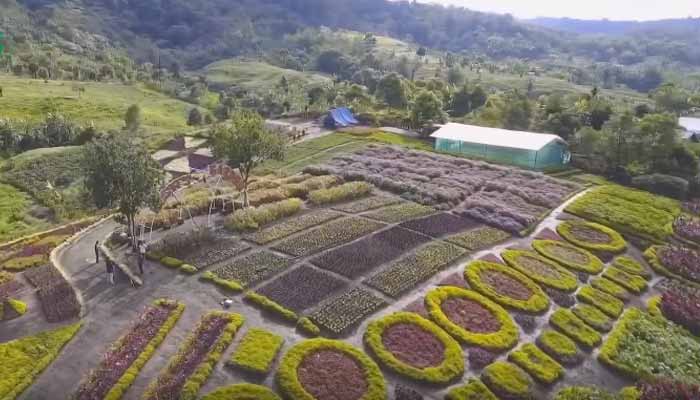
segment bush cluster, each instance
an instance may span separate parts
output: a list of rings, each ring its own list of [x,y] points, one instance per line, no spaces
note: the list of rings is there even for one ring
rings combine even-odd
[[[578,364],[582,361],[584,356],[579,350],[574,341],[565,335],[557,331],[548,329],[543,331],[537,339],[536,343],[543,351],[561,363],[569,366]]]
[[[262,329],[252,328],[246,333],[238,347],[232,355],[229,364],[256,373],[264,374],[268,373],[270,368],[283,344],[284,340],[281,336]]]
[[[444,400],[499,400],[480,379],[471,378],[465,385],[454,388],[449,391]]]
[[[509,360],[518,365],[539,381],[546,384],[550,384],[561,378],[564,373],[564,369],[561,365],[532,343],[528,343],[521,346],[517,349],[509,354]]]
[[[618,318],[624,309],[624,303],[617,298],[604,292],[594,288],[591,286],[583,286],[577,293],[577,298],[581,301],[597,307],[606,314],[613,318]]]
[[[557,226],[557,232],[566,240],[577,246],[590,251],[597,251],[615,253],[619,253],[624,251],[626,247],[626,242],[622,236],[618,232],[603,225],[591,222],[565,221]]]
[[[484,368],[482,376],[483,381],[489,386],[494,393],[500,397],[505,398],[532,399],[532,394],[533,382],[526,372],[514,364],[503,361],[498,361]]]
[[[311,203],[315,205],[324,205],[358,199],[370,195],[372,191],[372,187],[370,184],[363,182],[351,182],[330,188],[316,190],[309,193],[308,198]]]
[[[231,231],[238,232],[256,230],[263,226],[279,219],[293,215],[300,211],[303,203],[300,199],[295,198],[283,200],[275,203],[266,204],[256,208],[249,208],[237,211],[225,220],[225,227]]]
[[[594,347],[601,343],[602,338],[600,334],[575,315],[571,310],[565,309],[558,309],[550,316],[550,323],[571,338],[588,348]]]
[[[561,241],[545,240],[535,240],[532,244],[533,248],[539,253],[552,260],[571,269],[590,274],[598,274],[603,270],[604,264],[598,257],[588,251]]]

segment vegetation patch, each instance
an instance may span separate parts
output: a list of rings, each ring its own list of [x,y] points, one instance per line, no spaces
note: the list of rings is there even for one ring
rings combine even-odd
[[[404,202],[386,207],[364,214],[367,217],[388,223],[398,223],[430,215],[436,212],[434,208],[410,202]]]
[[[678,288],[671,288],[662,294],[658,307],[663,316],[669,320],[679,325],[684,327],[694,334],[700,336],[700,291],[696,290],[682,290]]]
[[[587,324],[600,332],[607,332],[611,330],[614,324],[614,320],[594,306],[582,303],[576,306],[572,309],[573,313]]]
[[[571,366],[579,364],[583,361],[584,356],[580,351],[574,341],[565,335],[554,330],[546,329],[541,333],[536,342],[539,347],[546,353],[564,365]]]
[[[527,312],[536,313],[546,310],[549,306],[549,299],[540,287],[526,276],[504,265],[479,260],[471,263],[465,268],[465,277],[471,287],[499,304]]]
[[[611,317],[616,318],[620,316],[624,308],[624,303],[615,297],[592,287],[593,286],[583,286],[577,293],[577,298],[581,301],[587,303],[596,307]]]
[[[571,387],[567,387],[559,391],[554,398],[554,400],[622,400],[621,398],[602,389],[591,387],[573,386]]]
[[[286,258],[271,252],[263,250],[246,256],[228,261],[217,269],[212,271],[207,275],[213,282],[227,288],[248,288],[260,282],[285,270],[291,265],[292,261]]]
[[[588,348],[592,348],[600,344],[602,339],[600,334],[575,315],[571,310],[565,309],[558,309],[550,316],[550,323],[568,336],[584,346]]]
[[[284,200],[277,202],[260,206],[256,208],[248,208],[241,210],[235,211],[231,216],[227,218],[224,224],[227,229],[236,232],[241,232],[260,229],[260,227],[280,219],[294,215],[300,211],[303,203],[300,199],[293,198]]]
[[[487,226],[482,226],[466,232],[447,237],[445,240],[456,245],[475,251],[482,250],[509,239],[512,236],[507,232]]]
[[[297,329],[308,336],[315,337],[320,336],[321,332],[320,328],[310,319],[307,317],[301,317],[297,322]]]
[[[689,248],[673,246],[653,246],[645,251],[644,256],[655,271],[668,277],[690,282],[694,284],[700,284],[700,253]]]
[[[59,322],[69,320],[80,315],[81,307],[73,287],[68,283],[60,272],[51,264],[48,264],[43,266],[26,271],[24,274],[28,281],[37,288],[37,296],[41,304],[44,314],[49,322]]]
[[[358,217],[349,217],[329,222],[319,227],[306,232],[304,235],[300,235],[283,241],[272,247],[275,249],[298,257],[305,256],[316,253],[325,249],[339,245],[359,238],[374,231],[381,229],[384,225],[380,223],[370,221],[366,219]]]
[[[641,276],[646,279],[650,279],[652,275],[649,270],[636,260],[630,257],[623,256],[619,256],[614,259],[611,265],[617,268],[630,274]]]
[[[0,321],[3,321],[12,319],[17,318],[23,315],[27,312],[27,304],[19,300],[4,297],[0,296]]]
[[[428,244],[412,254],[397,261],[365,281],[368,285],[377,289],[390,296],[395,298],[431,277],[465,254],[465,250],[448,243],[435,241]]]
[[[532,245],[537,252],[550,259],[571,269],[591,274],[598,274],[603,270],[604,264],[600,259],[588,251],[560,241],[540,240],[535,240]]]
[[[286,237],[291,235],[338,218],[342,217],[343,214],[327,210],[317,210],[310,213],[293,218],[281,223],[263,229],[246,237],[250,240],[261,245],[269,243]]]
[[[462,375],[464,368],[463,353],[460,345],[439,327],[430,321],[413,313],[399,312],[371,322],[368,327],[364,337],[365,342],[380,361],[385,365],[398,373],[417,380],[433,383],[446,383]]]
[[[262,329],[252,328],[246,333],[238,347],[227,364],[255,373],[264,374],[268,373],[285,339],[280,336]]]
[[[340,341],[318,338],[300,342],[290,349],[285,355],[282,360],[276,376],[277,382],[285,395],[296,400],[379,400],[387,398],[386,383],[380,369],[368,356],[358,349],[344,342]]]
[[[438,238],[475,228],[480,224],[470,219],[456,216],[445,212],[405,222],[400,225],[403,227],[415,231],[420,232],[426,235]]]
[[[573,294],[559,290],[548,287],[543,287],[543,289],[553,302],[560,307],[569,308],[575,305],[576,301]]]
[[[628,398],[631,400],[661,400],[665,399],[684,400],[692,400],[700,398],[700,385],[696,384],[691,384],[676,380],[670,379],[650,379],[640,382],[634,390],[636,396]]]
[[[590,284],[592,287],[611,295],[623,301],[627,301],[631,298],[631,294],[625,288],[614,282],[606,278],[602,277],[598,277],[591,280]]]
[[[329,188],[316,190],[311,192],[308,197],[310,202],[315,205],[324,205],[348,201],[368,196],[372,193],[372,186],[364,182],[349,182],[341,185]]]
[[[334,206],[332,209],[348,213],[356,214],[399,203],[401,200],[397,198],[384,196],[372,196],[367,198],[344,204]]]
[[[643,277],[628,273],[614,266],[610,266],[604,272],[602,276],[624,287],[632,293],[639,294],[646,290],[647,286],[647,281]]]
[[[387,305],[385,301],[368,291],[358,287],[350,290],[334,298],[327,302],[311,315],[310,318],[325,329],[335,334],[339,335],[345,332],[371,313]]]
[[[577,246],[590,251],[596,251],[614,253],[618,253],[623,252],[626,248],[626,243],[623,237],[618,232],[603,225],[591,222],[573,221],[565,221],[557,226],[557,231],[564,239]]]
[[[513,268],[537,282],[552,288],[565,291],[574,291],[578,286],[578,281],[576,275],[552,261],[532,251],[512,250],[506,250],[501,253],[502,258]]]
[[[465,385],[454,388],[449,391],[445,398],[447,400],[499,400],[480,379],[471,378]]]
[[[532,399],[531,391],[533,387],[533,383],[528,374],[516,365],[509,362],[502,361],[498,361],[485,368],[482,377],[483,382],[500,398],[517,399]]]
[[[664,319],[654,317],[635,308],[630,308],[623,315],[601,349],[599,356],[601,362],[634,379],[655,377],[664,378],[670,378],[696,384],[700,383],[700,342],[684,329]]]
[[[288,321],[295,322],[297,321],[299,317],[294,311],[290,310],[270,299],[265,296],[258,294],[254,292],[249,292],[245,295],[244,299],[254,304],[267,311],[277,315]]]
[[[271,390],[264,386],[246,383],[241,383],[219,388],[202,397],[202,400],[281,400],[281,398]]]
[[[167,300],[157,300],[153,305],[148,307],[139,317],[129,331],[115,342],[103,356],[99,365],[83,380],[74,397],[76,400],[105,399],[115,400],[121,398],[143,367],[149,360],[183,313],[185,307],[183,304]]]
[[[532,343],[528,343],[521,346],[517,349],[509,354],[509,360],[521,367],[537,380],[546,384],[551,384],[563,376],[565,370],[562,366]]]
[[[307,265],[303,265],[277,278],[258,289],[257,293],[268,298],[284,307],[298,312],[315,305],[329,297],[331,294],[345,286],[345,282],[329,274],[317,270]]]
[[[201,270],[209,266],[236,256],[251,248],[250,246],[239,240],[231,238],[220,238],[209,244],[202,246],[183,257],[184,263],[194,266],[198,269]]]
[[[513,347],[518,342],[519,332],[512,318],[502,307],[485,297],[473,291],[454,287],[440,287],[430,291],[426,296],[425,301],[430,317],[455,338],[463,342],[489,349],[502,350]]]

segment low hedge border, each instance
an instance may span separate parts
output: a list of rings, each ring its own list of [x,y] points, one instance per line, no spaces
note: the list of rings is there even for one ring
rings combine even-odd
[[[260,307],[264,310],[271,312],[278,315],[284,319],[288,321],[296,323],[299,319],[298,314],[293,311],[288,309],[267,297],[254,292],[249,292],[245,295],[244,299],[251,303]]]
[[[201,400],[281,400],[281,398],[271,390],[264,386],[247,383],[241,383],[219,388],[203,396]]]
[[[574,314],[571,310],[559,308],[550,316],[550,323],[572,339],[573,339],[587,348],[592,348],[600,344],[602,340],[601,335]]]
[[[34,267],[44,264],[48,262],[48,256],[44,254],[31,255],[33,256],[19,257],[10,259],[3,262],[2,266],[5,270],[13,272],[21,272]]]
[[[475,378],[470,378],[466,384],[450,390],[445,397],[445,400],[499,400],[494,393],[480,380]]]
[[[556,226],[557,233],[570,243],[590,251],[596,251],[612,253],[619,253],[624,251],[627,246],[626,242],[622,235],[616,231],[606,226],[592,222],[574,221],[566,221]],[[607,243],[600,243],[590,242],[580,238],[572,231],[577,227],[594,230],[608,236],[611,240]]]
[[[536,340],[537,345],[546,353],[561,363],[570,366],[577,365],[583,361],[584,356],[578,348],[575,342],[565,335],[552,329],[545,329]]]
[[[664,246],[651,246],[643,253],[644,257],[652,268],[656,272],[667,277],[675,279],[692,286],[696,288],[700,288],[700,284],[691,281],[680,275],[674,273],[669,270],[663,265],[658,257],[657,251]]]
[[[628,273],[614,266],[611,266],[606,269],[602,275],[603,277],[607,278],[625,288],[629,291],[636,294],[640,294],[647,289],[647,281],[643,277]]]
[[[165,266],[172,269],[179,269],[182,265],[186,264],[182,261],[174,257],[166,256],[160,259],[160,263]]]
[[[533,382],[526,372],[516,365],[512,363],[504,361],[498,361],[491,364],[485,368],[482,374],[482,380],[495,394],[502,398],[512,399],[512,398],[532,400],[532,392]]]
[[[606,278],[602,277],[596,277],[590,281],[590,285],[595,288],[615,297],[623,301],[627,301],[631,299],[631,294],[628,290],[616,283]]]
[[[176,308],[171,311],[170,315],[165,322],[159,329],[157,334],[153,337],[144,350],[139,355],[105,396],[104,400],[117,400],[121,398],[136,378],[143,367],[150,359],[184,312],[185,305],[178,302]],[[155,306],[166,300],[160,299],[154,302]]]
[[[597,256],[586,250],[561,241],[543,240],[535,240],[532,244],[533,248],[539,253],[552,260],[571,269],[592,274],[598,274],[603,270],[604,264]],[[581,264],[559,256],[553,253],[549,250],[549,246],[557,246],[566,248],[571,251],[577,252],[587,257],[589,261],[585,264]]]
[[[331,350],[343,353],[355,359],[364,371],[368,387],[367,391],[359,400],[387,400],[387,389],[385,380],[377,364],[369,357],[360,350],[342,341],[320,338],[304,340],[295,345],[284,355],[276,375],[276,380],[284,394],[293,400],[317,400],[304,389],[298,378],[297,371],[299,366],[307,355],[323,350]]]
[[[555,396],[553,400],[622,400],[617,396],[604,390],[595,387],[577,386],[572,386],[561,389]]]
[[[203,281],[207,281],[211,282],[220,287],[228,291],[235,293],[239,293],[244,290],[243,286],[239,283],[235,281],[231,280],[222,279],[212,272],[210,271],[206,271],[201,275],[199,279]]]
[[[300,317],[297,322],[297,329],[308,336],[315,337],[320,336],[321,332],[320,328],[310,319],[307,317]]]
[[[647,308],[650,315],[660,317],[664,317],[661,308],[662,297],[661,295],[657,295],[650,298],[647,302]]]
[[[21,301],[9,298],[5,300],[0,299],[0,321],[12,319],[19,317],[25,314],[27,310],[27,304]],[[5,307],[10,308],[10,312],[6,312]]]
[[[577,298],[581,301],[587,303],[596,307],[611,317],[618,318],[624,310],[624,304],[620,299],[588,285],[581,288],[577,293]]]
[[[551,384],[561,378],[565,372],[563,367],[557,362],[540,349],[534,343],[526,343],[514,351],[509,354],[508,359],[525,370],[533,377],[540,382],[546,384]]]
[[[284,342],[284,338],[278,335],[262,329],[252,328],[246,333],[238,347],[232,355],[227,365],[238,367],[255,373],[264,374],[268,373]]]
[[[331,204],[358,199],[371,195],[373,186],[365,182],[349,182],[335,187],[316,190],[309,193],[308,198],[311,203],[315,205],[322,205]]]
[[[556,289],[571,292],[575,290],[578,286],[577,276],[565,268],[533,251],[519,250],[504,250],[501,255],[505,262],[513,268],[527,276],[533,280],[546,286]],[[541,274],[529,269],[518,261],[522,257],[529,257],[548,266],[559,274],[560,278],[558,279]]]
[[[364,336],[364,341],[378,359],[385,365],[399,374],[421,381],[432,383],[447,383],[460,376],[464,373],[464,359],[463,352],[459,344],[436,324],[414,313],[404,312],[398,312],[370,322]],[[400,360],[384,346],[383,335],[385,330],[397,324],[413,324],[434,335],[444,346],[444,361],[439,365],[434,367],[418,368],[408,364]]]
[[[431,318],[447,332],[460,341],[485,348],[496,350],[506,350],[517,344],[519,337],[519,330],[513,319],[508,312],[499,305],[477,292],[460,288],[447,286],[433,289],[425,296],[425,304]],[[456,297],[468,299],[478,303],[490,311],[492,315],[496,317],[500,323],[500,328],[497,332],[487,333],[477,333],[471,332],[452,322],[445,314],[442,309],[442,303],[447,299]]]
[[[584,303],[580,303],[573,308],[572,312],[587,324],[600,332],[607,332],[611,330],[614,324],[614,320],[594,306]]]
[[[641,263],[634,259],[630,257],[624,256],[619,256],[614,259],[611,265],[630,274],[638,275],[648,280],[653,276]]]
[[[499,304],[523,311],[534,313],[539,313],[545,311],[550,305],[549,299],[545,293],[538,285],[525,275],[504,265],[494,263],[486,261],[478,260],[469,264],[464,271],[465,278],[474,289]],[[507,275],[512,278],[517,280],[529,289],[532,293],[531,297],[527,300],[517,300],[500,294],[493,288],[483,282],[480,277],[481,272],[490,270]]]
[[[617,348],[622,337],[628,335],[628,324],[633,320],[642,317],[642,311],[636,308],[629,308],[620,319],[615,329],[608,337],[606,341],[601,348],[598,357],[600,362],[617,370],[630,377],[638,378],[638,372],[619,363],[614,360],[617,354]]]
[[[628,386],[620,390],[619,394],[620,400],[640,400],[641,398],[641,393],[639,389],[637,387],[633,386]]]

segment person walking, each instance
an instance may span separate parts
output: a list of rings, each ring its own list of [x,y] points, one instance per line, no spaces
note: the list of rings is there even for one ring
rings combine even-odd
[[[115,284],[114,279],[114,265],[112,261],[108,259],[106,261],[106,267],[110,282],[113,286]]]
[[[142,275],[144,274],[143,269],[143,265],[145,258],[146,250],[146,246],[144,242],[145,241],[139,241],[138,248],[138,262],[140,274]]]
[[[99,256],[100,252],[99,247],[99,241],[96,241],[94,247],[95,257],[96,261],[95,262],[96,264],[99,263]]]

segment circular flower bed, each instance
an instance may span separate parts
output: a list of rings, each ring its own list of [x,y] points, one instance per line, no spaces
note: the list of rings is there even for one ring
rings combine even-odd
[[[518,329],[510,315],[499,305],[478,293],[464,289],[452,287],[439,287],[429,292],[426,296],[425,303],[431,318],[454,337],[463,342],[495,350],[502,350],[510,348],[516,344],[519,336]]]
[[[290,349],[283,358],[276,376],[278,384],[287,397],[297,400],[379,400],[387,398],[385,381],[378,366],[364,353],[351,345],[341,341],[318,338],[304,341],[299,343]]]
[[[465,276],[471,287],[497,303],[523,311],[537,313],[544,311],[549,307],[549,300],[541,288],[525,275],[506,266],[485,261],[474,261],[468,265],[465,271]]]
[[[219,388],[202,397],[202,400],[281,400],[279,396],[266,387],[258,385],[246,383],[241,383]]]
[[[667,246],[652,246],[644,254],[648,261],[657,272],[670,277],[677,277],[695,283],[700,283],[700,253],[685,247]]]
[[[460,345],[438,326],[432,322],[413,313],[399,312],[371,322],[368,327],[364,337],[367,345],[381,362],[396,372],[417,380],[434,383],[446,383],[461,375],[464,371],[463,353]]]
[[[552,288],[567,291],[574,291],[577,287],[577,277],[571,272],[552,261],[532,251],[514,250],[505,250],[501,254],[506,263],[515,269],[537,282]]]
[[[603,225],[591,222],[573,221],[566,221],[557,226],[557,232],[565,239],[571,243],[582,248],[592,251],[597,251],[613,253],[623,252],[626,247],[626,243],[624,239],[618,232]]]
[[[538,253],[567,267],[575,270],[585,272],[591,274],[597,274],[601,272],[604,266],[603,262],[597,257],[588,251],[583,249],[560,241],[540,240],[535,240],[532,245]]]

